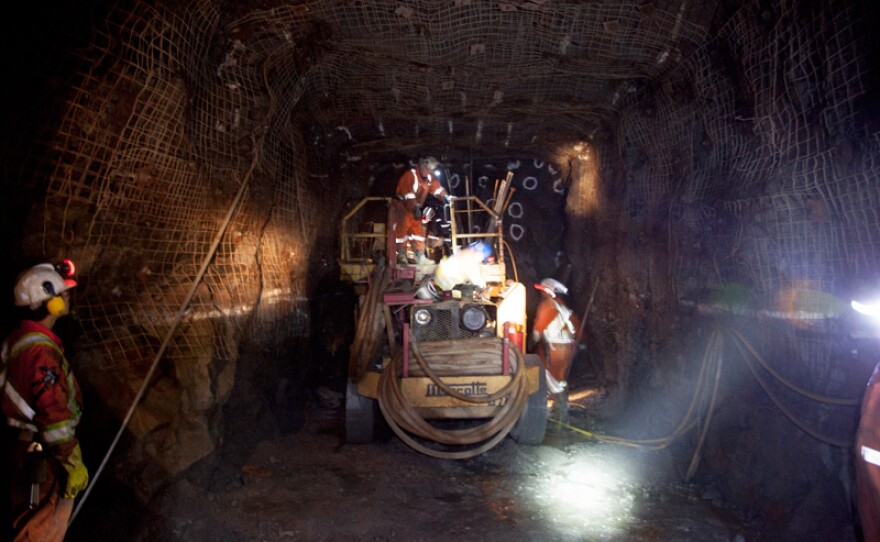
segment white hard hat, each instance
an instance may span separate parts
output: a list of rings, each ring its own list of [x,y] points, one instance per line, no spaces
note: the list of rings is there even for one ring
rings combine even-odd
[[[552,297],[556,297],[557,294],[566,295],[568,294],[568,290],[565,285],[553,278],[544,278],[539,284],[535,284],[534,287],[539,290],[548,293]]]
[[[432,172],[439,167],[440,163],[435,157],[431,156],[426,156],[420,160],[420,164]]]
[[[14,288],[15,306],[26,306],[33,310],[39,308],[42,303],[59,295],[63,292],[76,286],[76,282],[71,279],[62,277],[51,263],[41,263],[25,271],[19,277]]]

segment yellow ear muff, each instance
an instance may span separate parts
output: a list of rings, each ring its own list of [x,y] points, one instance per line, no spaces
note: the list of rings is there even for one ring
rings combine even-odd
[[[64,300],[61,296],[55,296],[50,299],[46,304],[47,310],[49,314],[54,316],[58,316],[63,314],[66,308]]]

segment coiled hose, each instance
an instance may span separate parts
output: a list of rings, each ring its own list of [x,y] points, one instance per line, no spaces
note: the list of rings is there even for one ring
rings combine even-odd
[[[370,286],[366,295],[362,301],[363,304],[359,311],[354,340],[350,354],[348,373],[354,383],[359,382],[368,370],[370,362],[375,358],[381,348],[382,332],[386,324],[383,313],[384,305],[382,296],[390,281],[390,273],[388,269],[378,265],[370,277]]]
[[[444,430],[431,425],[407,400],[400,386],[399,376],[402,351],[394,355],[380,377],[378,396],[379,406],[387,422],[397,436],[412,448],[431,457],[446,459],[465,459],[482,454],[501,442],[514,426],[525,408],[528,398],[528,383],[523,353],[513,344],[509,344],[513,376],[510,382],[497,392],[482,396],[472,396],[459,393],[443,381],[432,368],[432,364],[441,365],[441,361],[467,356],[469,366],[448,366],[443,369],[444,376],[467,375],[474,374],[474,367],[483,364],[480,372],[485,373],[493,363],[499,368],[503,353],[503,342],[496,338],[469,341],[465,344],[448,341],[440,343],[409,344],[421,372],[450,396],[469,403],[482,404],[504,400],[502,405],[498,406],[490,420],[477,426],[465,429]],[[453,451],[438,450],[418,442],[412,435],[441,444],[466,448]]]

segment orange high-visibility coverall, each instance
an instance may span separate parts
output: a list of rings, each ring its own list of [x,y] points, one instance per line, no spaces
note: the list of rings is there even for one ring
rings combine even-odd
[[[439,181],[430,174],[425,177],[421,176],[417,168],[408,169],[400,178],[395,193],[396,197],[392,200],[391,219],[391,229],[394,233],[396,248],[403,248],[409,240],[414,251],[425,251],[425,227],[418,215],[425,201],[429,194],[441,199],[448,194]]]
[[[20,432],[19,439],[13,443],[8,468],[13,468],[10,492],[16,541],[39,540],[60,542],[64,537],[73,507],[73,499],[63,499],[67,474],[60,461],[70,455],[78,445],[74,432],[81,415],[82,395],[78,384],[64,356],[60,338],[45,326],[38,322],[23,320],[18,328],[10,334],[3,347],[5,385],[0,402],[7,424]],[[46,458],[46,479],[39,485],[39,505],[33,512],[28,509],[31,481],[27,450],[32,440],[42,444]]]
[[[556,382],[561,384],[566,379],[571,359],[577,344],[575,336],[578,328],[578,319],[559,297],[551,298],[547,293],[542,293],[542,299],[536,311],[533,327],[533,339],[540,342],[536,350],[540,356],[547,372]],[[552,382],[547,382],[551,384],[551,392],[555,393]]]
[[[865,391],[861,411],[861,416],[856,439],[855,464],[858,499],[858,506],[863,528],[863,542],[880,542],[880,364],[875,369]]]

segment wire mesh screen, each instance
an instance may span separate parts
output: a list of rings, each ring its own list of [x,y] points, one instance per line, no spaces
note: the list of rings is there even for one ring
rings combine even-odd
[[[868,277],[880,260],[876,238],[880,226],[875,208],[878,192],[868,179],[878,174],[875,162],[877,136],[857,110],[868,92],[868,62],[860,52],[860,9],[854,5],[805,6],[795,1],[774,4],[775,13],[768,13],[765,6],[746,5],[718,33],[650,92],[637,91],[622,109],[620,146],[627,178],[626,201],[631,214],[642,212],[670,219],[673,251],[672,273],[680,279],[681,294],[692,296],[730,280],[745,281],[759,293],[770,293],[798,281],[806,281],[829,292],[847,287],[854,277]]]
[[[743,286],[729,311],[744,310],[750,317],[735,321],[737,326],[751,327],[756,316],[773,318],[760,321],[759,350],[804,388],[832,395],[849,395],[863,386],[865,362],[851,359],[857,349],[846,339],[848,330],[831,328],[849,302],[843,296],[861,281],[875,280],[880,261],[878,197],[878,134],[865,104],[870,97],[869,60],[861,51],[866,33],[859,4],[783,2],[745,5],[717,33],[667,76],[621,95],[619,151],[625,178],[625,210],[631,220],[666,224],[672,287],[679,298],[709,300],[722,289]],[[827,407],[786,397],[812,428],[820,428],[844,441],[852,431],[853,407]],[[814,321],[798,319],[809,312]]]
[[[187,393],[201,397],[210,360],[234,361],[246,331],[280,356],[285,342],[308,334],[309,263],[335,229],[345,188],[365,180],[334,177],[333,161],[356,163],[369,153],[411,154],[426,148],[447,148],[469,158],[473,147],[505,157],[512,153],[558,160],[560,192],[565,192],[572,168],[590,178],[589,185],[574,185],[567,209],[599,214],[620,212],[609,200],[622,196],[625,218],[664,224],[670,276],[679,296],[693,295],[727,282],[744,282],[763,295],[798,282],[832,292],[850,277],[871,275],[880,263],[880,191],[876,189],[880,135],[868,128],[862,109],[869,87],[859,3],[747,2],[716,33],[709,30],[716,10],[733,9],[724,2],[633,1],[605,2],[380,0],[375,2],[319,0],[298,3],[194,1],[118,5],[95,32],[93,46],[83,51],[57,128],[30,187],[46,188],[38,253],[71,256],[81,263],[78,311],[99,372],[141,379],[176,317],[183,321],[166,355],[171,364],[200,374]],[[623,179],[613,194],[601,194],[592,168],[597,161],[608,178]],[[570,165],[582,140],[596,146],[590,167]],[[177,313],[198,281],[187,311]],[[203,263],[210,257],[205,277],[196,281]]]
[[[193,423],[227,395],[243,336],[265,341],[267,353],[290,356],[289,341],[308,335],[307,264],[318,230],[332,228],[334,197],[304,183],[308,163],[306,143],[291,124],[301,96],[294,67],[274,62],[270,53],[216,43],[221,14],[212,2],[195,2],[182,9],[141,5],[112,12],[89,50],[83,52],[82,67],[73,81],[64,115],[49,146],[44,226],[51,250],[74,258],[80,267],[77,309],[86,347],[95,353],[88,368],[98,388],[114,380],[125,383],[120,398],[131,398],[178,315],[181,320],[163,358],[174,369],[170,396],[159,385],[150,395],[166,405],[145,405],[145,410],[176,407],[187,414],[167,428],[181,440],[209,438],[205,420]],[[161,459],[172,472],[197,459],[204,451],[166,453]],[[151,415],[137,415],[132,428],[141,436],[157,428]],[[179,314],[207,257],[212,258],[185,311]],[[244,191],[239,205],[233,205],[239,188]],[[229,218],[214,252],[212,246]]]

